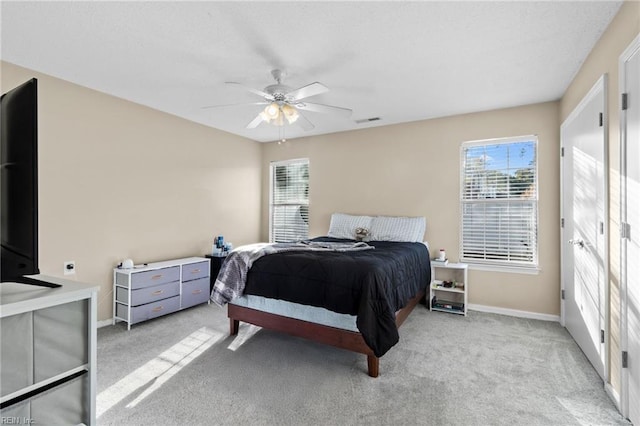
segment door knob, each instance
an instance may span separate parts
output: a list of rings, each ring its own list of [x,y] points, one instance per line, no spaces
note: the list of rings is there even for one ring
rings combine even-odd
[[[581,239],[571,239],[567,242],[570,244],[576,245],[580,247],[580,248],[584,248],[585,244],[583,240]]]

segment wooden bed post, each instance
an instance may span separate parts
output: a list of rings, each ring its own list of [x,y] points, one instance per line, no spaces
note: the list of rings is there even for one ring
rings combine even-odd
[[[230,335],[237,335],[239,330],[239,320],[235,320],[231,318],[230,319]]]
[[[378,377],[379,373],[379,358],[373,355],[367,355],[368,373],[369,376],[374,378]]]

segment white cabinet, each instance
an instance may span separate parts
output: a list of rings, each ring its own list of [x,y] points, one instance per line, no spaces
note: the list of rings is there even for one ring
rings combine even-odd
[[[436,264],[432,261],[431,268],[431,278],[429,304],[430,310],[453,313],[467,316],[468,294],[468,265],[463,263],[449,263],[445,265]]]
[[[80,424],[93,425],[96,421],[95,397],[96,381],[96,353],[97,287],[52,277],[33,276],[39,280],[61,284],[57,289],[9,282],[0,284],[0,328],[2,333],[0,364],[1,398],[0,413],[3,424]]]
[[[194,257],[186,258],[146,264],[141,267],[136,267],[129,269],[114,268],[114,323],[118,320],[126,321],[128,330],[134,324],[164,315],[202,303],[209,302],[209,280],[210,262],[208,258]]]

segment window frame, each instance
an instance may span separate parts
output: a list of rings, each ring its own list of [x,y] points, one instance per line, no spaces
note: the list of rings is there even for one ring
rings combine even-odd
[[[292,205],[289,203],[274,203],[274,193],[275,173],[276,167],[300,164],[306,164],[308,171],[310,163],[308,158],[297,158],[288,160],[274,161],[270,162],[269,198],[269,242],[274,244],[274,213],[275,207],[283,205]],[[309,196],[307,196],[306,203],[295,203],[301,206],[306,206],[308,215],[309,201]],[[305,238],[306,240],[308,237],[308,227],[307,229],[307,234]]]
[[[532,274],[537,274],[539,270],[539,224],[540,220],[539,211],[539,169],[538,165],[539,143],[537,135],[526,135],[513,137],[496,138],[462,142],[460,149],[460,187],[459,192],[460,218],[459,229],[460,234],[459,255],[460,261],[468,264],[474,269]],[[532,260],[527,262],[506,259],[496,260],[485,259],[490,252],[483,248],[484,259],[465,257],[465,242],[464,237],[465,225],[465,204],[479,203],[487,205],[510,205],[526,203],[532,205],[531,214],[535,216],[533,229],[529,228],[527,232],[533,232],[533,241]],[[467,173],[466,160],[466,150],[473,147],[486,147],[496,145],[509,145],[533,141],[533,152],[534,164],[532,168],[535,174],[534,179],[535,190],[533,196],[525,199],[521,198],[465,198],[465,178]],[[509,170],[509,167],[496,170],[503,172]],[[482,244],[487,244],[485,239]],[[494,256],[500,257],[495,253]]]

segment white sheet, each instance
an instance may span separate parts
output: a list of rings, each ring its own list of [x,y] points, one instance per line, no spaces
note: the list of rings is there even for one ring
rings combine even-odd
[[[298,304],[277,299],[273,299],[252,295],[244,295],[234,299],[229,303],[287,317],[320,324],[346,330],[358,332],[355,315],[341,314],[330,311],[324,308],[317,307]]]

